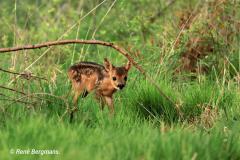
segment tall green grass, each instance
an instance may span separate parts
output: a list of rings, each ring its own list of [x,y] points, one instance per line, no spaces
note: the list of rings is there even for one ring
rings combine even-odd
[[[110,121],[107,117],[102,117],[96,120],[96,126],[89,126],[83,121],[78,123],[70,124],[66,122],[59,122],[53,117],[50,121],[47,117],[39,115],[33,115],[26,117],[22,117],[21,120],[11,120],[7,122],[7,126],[0,132],[1,138],[1,159],[20,159],[24,158],[31,159],[70,159],[78,157],[82,159],[189,159],[193,158],[200,159],[239,159],[239,137],[239,125],[236,123],[232,129],[228,128],[221,124],[217,124],[208,132],[192,127],[189,128],[187,124],[164,125],[164,122],[157,126],[153,125],[154,122],[142,121],[142,122],[131,120],[124,115],[118,115],[116,119]],[[16,149],[54,149],[58,149],[61,155],[9,155],[9,148]]]

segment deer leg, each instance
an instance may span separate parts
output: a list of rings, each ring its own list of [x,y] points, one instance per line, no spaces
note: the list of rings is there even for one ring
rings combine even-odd
[[[95,95],[95,99],[99,102],[100,106],[100,108],[103,112],[104,106],[104,100],[102,96],[100,94],[96,93]]]
[[[70,115],[70,121],[71,123],[74,117],[74,112],[76,112],[78,108],[77,105],[79,97],[83,91],[83,85],[82,87],[79,83],[75,83],[74,85],[73,83],[74,95],[73,100],[74,108],[71,110]]]
[[[111,96],[112,97],[105,96],[104,98],[110,112],[110,115],[113,116],[114,114],[114,110],[113,97]]]

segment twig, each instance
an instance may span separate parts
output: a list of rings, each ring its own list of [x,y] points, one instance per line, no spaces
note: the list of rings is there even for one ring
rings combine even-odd
[[[44,80],[48,81],[46,78],[40,77],[33,75],[30,73],[22,73],[14,72],[0,68],[0,72],[1,71],[12,74],[19,75],[29,80],[31,78],[41,79]]]
[[[10,101],[17,102],[25,104],[29,104],[34,105],[34,103],[22,101],[21,100],[9,99],[0,99],[0,101]]]
[[[47,100],[42,98],[35,96],[31,96],[34,94],[28,94],[24,92],[16,90],[16,89],[11,88],[3,86],[0,85],[0,88],[12,91],[20,94],[25,95],[22,97],[31,97],[42,100]],[[18,100],[22,99],[20,98],[21,99],[16,99]]]
[[[16,100],[11,97],[4,94],[0,93],[0,96],[7,97],[5,98],[0,99],[1,102],[1,100],[4,101],[11,101],[18,102],[26,104],[32,104],[33,106],[33,103],[19,100]]]
[[[18,93],[22,94],[23,95],[28,95],[26,93],[16,90],[12,88],[10,88],[3,86],[0,85],[0,88],[12,91]]]
[[[158,85],[153,79],[153,78],[149,76],[145,70],[136,62],[133,59],[127,52],[126,50],[111,42],[107,42],[98,40],[78,40],[74,39],[76,40],[66,40],[52,41],[39,44],[22,46],[9,48],[0,48],[0,53],[16,51],[23,50],[36,49],[58,45],[75,44],[75,43],[84,44],[89,44],[100,45],[113,48],[114,49],[123,55],[132,63],[135,68],[143,74],[146,78],[151,83],[156,87],[160,94],[173,104],[176,108],[176,106],[175,102],[168,97],[168,96],[163,93],[161,89]]]
[[[42,100],[47,100],[39,97],[37,97],[35,96],[42,95],[46,95],[54,97],[62,100],[65,104],[68,109],[69,107],[69,106],[67,102],[64,98],[51,94],[47,93],[31,93],[33,94],[25,95],[17,99],[14,100],[16,101],[20,101],[20,100],[25,98],[30,97],[36,98]],[[13,104],[15,102],[11,103],[10,103],[5,106],[9,106]],[[51,102],[48,98],[47,101]],[[5,109],[5,110],[6,111],[8,108]]]

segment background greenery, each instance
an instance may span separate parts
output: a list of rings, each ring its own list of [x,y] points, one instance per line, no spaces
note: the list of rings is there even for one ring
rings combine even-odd
[[[0,88],[0,159],[126,159],[240,159],[240,95],[240,47],[240,4],[238,0],[178,0],[174,1],[156,0],[94,0],[90,1],[84,0],[19,0],[0,1],[0,47],[9,47],[61,39],[95,39],[113,42],[122,46],[128,50],[134,58],[147,72],[174,103],[173,104],[163,97],[156,88],[143,77],[134,67],[130,73],[127,87],[115,95],[116,116],[110,119],[106,108],[102,113],[91,95],[79,102],[79,109],[73,123],[69,123],[69,115],[65,114],[67,107],[72,107],[71,86],[66,74],[68,67],[72,64],[82,60],[92,61],[102,63],[104,57],[108,57],[115,65],[121,65],[127,61],[124,57],[112,49],[100,46],[86,45],[70,45],[0,54],[0,67],[9,71],[29,73],[47,78],[48,81],[20,77],[1,72],[0,85],[24,92],[28,96]],[[18,155],[9,153],[11,149],[58,149],[61,155]]]

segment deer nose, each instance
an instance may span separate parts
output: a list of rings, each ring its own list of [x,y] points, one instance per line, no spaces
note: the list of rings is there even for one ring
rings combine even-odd
[[[118,88],[123,89],[125,85],[123,84],[118,84],[117,86]]]

